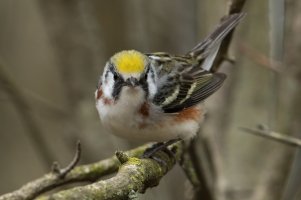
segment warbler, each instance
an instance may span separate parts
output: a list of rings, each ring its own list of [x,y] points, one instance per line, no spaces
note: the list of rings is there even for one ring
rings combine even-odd
[[[96,105],[101,121],[106,128],[112,133],[118,136],[131,140],[161,142],[178,139],[189,140],[195,136],[204,117],[205,110],[202,103],[207,98],[221,87],[226,77],[224,73],[214,73],[210,71],[222,41],[225,37],[242,19],[245,15],[243,12],[225,17],[211,34],[187,53],[183,55],[175,55],[163,52],[149,53],[144,53],[134,50],[127,50],[119,52],[112,56],[106,64],[95,93]]]

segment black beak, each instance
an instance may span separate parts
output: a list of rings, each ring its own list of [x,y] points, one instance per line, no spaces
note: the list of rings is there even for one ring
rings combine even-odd
[[[128,78],[125,82],[127,86],[129,86],[133,87],[137,86],[139,82],[136,78],[132,77]]]

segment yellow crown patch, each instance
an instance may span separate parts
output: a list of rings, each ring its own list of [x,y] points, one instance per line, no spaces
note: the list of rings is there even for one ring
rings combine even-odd
[[[137,51],[133,50],[129,50],[127,51],[122,51],[118,53],[117,53],[112,57],[112,61],[114,64],[117,70],[121,73],[142,73],[144,70],[146,62],[145,55]]]

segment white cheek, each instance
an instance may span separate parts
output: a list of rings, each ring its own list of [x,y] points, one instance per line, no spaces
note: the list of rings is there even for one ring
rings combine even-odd
[[[150,98],[152,99],[156,93],[157,91],[157,87],[156,83],[157,81],[157,77],[158,76],[154,75],[154,80],[151,76],[153,75],[149,74],[147,80],[149,88],[149,98]]]
[[[155,84],[153,79],[149,76],[147,80],[149,89],[149,97],[152,99],[156,93],[157,92],[157,88]]]
[[[113,75],[112,73],[108,73],[107,77],[102,79],[104,80],[102,84],[103,86],[102,85],[103,91],[103,93],[105,97],[112,98],[112,94],[114,85]]]

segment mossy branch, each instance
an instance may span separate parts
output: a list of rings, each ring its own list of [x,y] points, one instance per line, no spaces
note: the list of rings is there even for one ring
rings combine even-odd
[[[116,200],[123,199],[129,199],[129,196],[135,193],[143,193],[148,188],[158,185],[160,180],[175,164],[175,160],[167,154],[161,151],[155,155],[165,164],[161,164],[156,161],[152,159],[142,159],[131,157],[125,158],[125,154],[121,153],[116,154],[120,159],[121,163],[125,161],[120,167],[117,175],[111,178],[106,180],[102,180],[90,185],[77,187],[47,196],[41,197],[37,200],[60,200],[83,199],[112,199]],[[179,157],[181,151],[178,144],[176,152],[176,156]]]
[[[78,166],[69,172],[64,178],[60,178],[56,173],[49,173],[38,179],[28,183],[19,189],[11,193],[0,196],[0,200],[28,200],[32,199],[45,192],[58,187],[64,185],[71,183],[82,182],[94,182],[100,178],[104,176],[112,173],[117,171],[120,164],[116,156],[91,164]],[[144,151],[150,145],[144,145],[134,149],[126,152],[127,155],[131,157],[137,157],[141,156]]]
[[[31,182],[14,192],[1,196],[0,195],[0,200],[27,200],[32,199],[44,193],[45,192],[63,185],[76,182],[95,182],[95,183],[84,186],[77,187],[50,195],[37,198],[41,200],[50,199],[124,199],[134,192],[143,193],[146,189],[157,185],[162,177],[175,165],[175,159],[169,155],[161,151],[155,155],[163,162],[161,164],[152,159],[140,159],[135,157],[140,157],[145,150],[150,145],[144,145],[125,153],[121,152],[117,152],[116,155],[108,159],[100,161],[94,164],[84,165],[76,167],[66,175],[63,179],[59,177],[54,173],[50,173],[45,175],[41,178]],[[183,152],[182,144],[178,143],[171,146],[175,153],[175,158],[179,159]],[[119,170],[116,176],[107,180],[96,181],[100,178]]]

